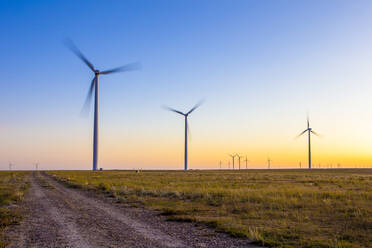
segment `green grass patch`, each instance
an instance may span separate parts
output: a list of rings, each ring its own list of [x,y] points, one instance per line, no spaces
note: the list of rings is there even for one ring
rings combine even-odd
[[[0,248],[2,248],[7,245],[3,238],[3,233],[7,227],[11,225],[15,225],[20,223],[22,216],[16,204],[24,198],[24,195],[28,187],[28,172],[0,172]]]
[[[91,189],[108,194],[130,204],[139,203],[153,209],[160,210],[169,220],[201,222],[236,237],[247,237],[261,244],[272,247],[372,247],[372,169],[347,169],[319,170],[252,170],[230,171],[145,171],[138,173],[131,171],[60,171],[50,172],[51,175],[64,182],[75,187]]]

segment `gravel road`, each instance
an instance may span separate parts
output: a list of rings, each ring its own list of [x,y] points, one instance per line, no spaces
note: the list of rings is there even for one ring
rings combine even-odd
[[[32,173],[30,180],[30,190],[23,204],[26,215],[21,225],[10,228],[6,234],[6,238],[10,241],[10,248],[28,247],[74,247],[78,248],[99,247],[199,247],[205,248],[210,247],[216,248],[223,247],[258,247],[251,244],[249,240],[233,238],[225,234],[217,232],[202,225],[193,223],[171,222],[166,220],[156,212],[140,208],[130,208],[111,199],[94,193],[66,187],[48,176],[41,173]]]

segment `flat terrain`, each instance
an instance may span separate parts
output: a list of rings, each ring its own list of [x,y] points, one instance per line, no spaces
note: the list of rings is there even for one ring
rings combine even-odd
[[[26,191],[28,187],[28,172],[1,172],[0,175],[0,247],[5,247],[6,243],[4,240],[3,234],[10,226],[14,225],[19,224],[22,219],[22,215],[20,210],[17,205],[23,198]]]
[[[21,224],[8,229],[5,233],[5,238],[9,243],[8,247],[76,247],[80,248],[91,247],[256,247],[247,239],[236,239],[197,223],[172,222],[166,221],[164,216],[160,215],[158,211],[152,211],[139,207],[132,206],[111,195],[98,194],[94,191],[90,191],[69,187],[56,181],[43,173],[30,173],[29,181],[30,187],[27,195],[21,205],[24,213],[24,219]],[[93,175],[100,174],[89,172]]]
[[[261,170],[221,171],[146,171],[139,173],[132,171],[104,171],[100,172],[80,171],[64,171],[48,172],[66,185],[112,197],[131,209],[131,214],[144,208],[160,211],[168,219],[180,222],[203,223],[237,237],[245,237],[255,241],[259,244],[272,247],[372,247],[372,169],[314,169],[310,170]],[[61,190],[60,196],[83,205],[83,213],[90,213],[85,198],[75,197],[75,191],[60,187],[55,190],[41,190],[51,202],[56,198],[55,194]],[[185,244],[185,238],[200,234],[187,231],[180,235],[170,233],[166,236],[150,235],[147,239],[152,241],[151,237],[160,237],[167,242],[169,236],[176,239],[167,243]],[[225,239],[211,233],[213,241],[223,247],[232,247],[233,245],[221,243]],[[104,215],[104,209],[92,202],[89,206],[96,209],[95,213]],[[87,230],[77,227],[78,233],[84,237],[88,237]],[[88,220],[89,228],[93,228],[93,232],[98,233],[100,229]],[[164,230],[160,227],[155,230],[163,230],[160,235],[166,234],[167,226]],[[100,233],[95,239],[100,240],[105,234]],[[131,218],[146,221],[146,218]],[[185,246],[192,246],[193,240]],[[93,212],[88,217],[93,218]],[[204,242],[209,246],[208,240]]]

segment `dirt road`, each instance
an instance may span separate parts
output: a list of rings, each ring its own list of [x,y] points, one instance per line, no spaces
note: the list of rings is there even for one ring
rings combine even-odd
[[[21,225],[9,230],[7,236],[11,248],[20,247],[75,247],[79,248],[92,247],[211,247],[215,248],[222,247],[256,247],[245,239],[236,239],[202,226],[191,223],[171,222],[167,221],[161,216],[154,212],[140,208],[129,208],[102,196],[95,195],[90,192],[69,188],[42,174],[34,173],[30,178],[31,186],[30,191],[23,204],[27,214]]]

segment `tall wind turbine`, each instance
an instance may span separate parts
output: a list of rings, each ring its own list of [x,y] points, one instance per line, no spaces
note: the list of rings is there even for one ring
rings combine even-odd
[[[311,168],[311,134],[313,134],[317,136],[321,136],[319,134],[312,130],[312,128],[310,128],[309,119],[308,115],[307,117],[307,129],[306,129],[301,133],[297,136],[297,138],[301,136],[307,132],[308,132],[308,166],[310,170]]]
[[[239,168],[240,171],[241,167],[240,165],[241,165],[240,161],[241,163],[241,158],[244,156],[241,156],[238,154],[236,154],[237,158],[238,156]]]
[[[229,154],[228,154],[232,159],[232,163],[233,169],[234,171],[234,161],[236,154],[235,155]]]
[[[188,168],[188,142],[187,144],[189,128],[188,120],[188,116],[203,103],[203,101],[199,101],[191,110],[186,113],[184,113],[175,109],[168,107],[164,107],[168,110],[179,114],[184,116],[185,120],[185,139],[184,164],[184,170],[187,170]]]
[[[101,71],[97,70],[93,65],[81,52],[73,43],[72,41],[68,40],[66,44],[74,54],[78,56],[91,70],[94,74],[94,78],[91,82],[87,97],[84,105],[83,110],[89,109],[94,90],[94,119],[93,142],[93,171],[97,170],[98,164],[98,105],[99,79],[98,81],[100,75],[105,75],[114,73],[119,72],[131,71],[136,70],[140,68],[140,63],[132,63],[119,67],[107,70]]]
[[[268,169],[272,168],[271,167],[271,161],[273,161],[269,158],[267,159],[268,163]]]

